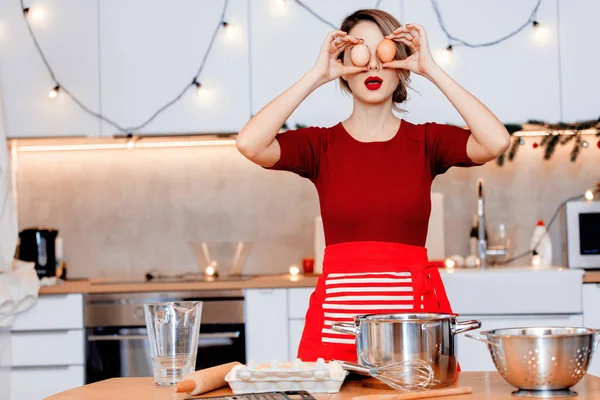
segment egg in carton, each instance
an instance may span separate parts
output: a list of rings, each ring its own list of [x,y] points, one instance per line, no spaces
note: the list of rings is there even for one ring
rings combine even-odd
[[[342,368],[340,363],[334,361],[327,363],[321,358],[314,362],[302,362],[299,358],[293,361],[281,362],[274,360],[269,363],[260,363],[250,360],[247,365],[239,365],[233,368],[227,375],[225,379],[229,384],[234,394],[256,393],[277,391],[306,390],[316,393],[338,393],[348,372]]]

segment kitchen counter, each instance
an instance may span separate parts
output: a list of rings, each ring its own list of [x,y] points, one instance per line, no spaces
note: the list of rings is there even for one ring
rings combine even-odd
[[[583,282],[586,283],[600,283],[600,270],[596,270],[598,271],[586,271],[584,275]]]
[[[266,275],[251,277],[241,280],[191,281],[149,281],[129,282],[103,279],[66,281],[60,285],[41,288],[40,294],[97,293],[122,293],[145,292],[181,291],[198,290],[226,290],[231,289],[290,288],[315,287],[319,275],[301,275],[294,277],[286,275]],[[600,271],[594,271],[586,272],[561,268],[508,267],[504,268],[493,268],[483,269],[441,269],[440,271],[443,279],[468,279],[468,277],[480,277],[484,276],[501,278],[510,275],[518,275],[522,278],[526,275],[554,273],[565,273],[569,274],[578,273],[583,274],[583,283],[600,283]]]
[[[73,389],[47,398],[47,400],[102,400],[106,399],[117,400],[149,399],[158,400],[178,400],[190,398],[183,394],[177,394],[171,389],[156,389],[152,378],[118,378],[100,382]],[[514,389],[496,372],[461,372],[454,385],[458,387],[469,386],[474,390],[471,394],[446,397],[442,399],[455,400],[504,400],[514,398],[510,394]],[[359,381],[352,381],[344,385],[340,393],[336,394],[313,394],[317,400],[349,400],[357,396],[373,394],[393,394],[393,391],[367,388]],[[572,389],[578,393],[578,397],[570,397],[577,400],[596,400],[600,398],[600,378],[588,375]],[[231,391],[227,389],[222,389],[202,396],[204,397],[230,395]]]
[[[265,275],[239,280],[192,281],[164,282],[166,281],[131,282],[104,280],[79,280],[67,281],[63,284],[40,288],[40,294],[96,293],[118,293],[184,291],[197,290],[223,290],[251,288],[255,289],[270,288],[315,287],[318,275],[301,275],[293,277],[287,274],[285,275]]]

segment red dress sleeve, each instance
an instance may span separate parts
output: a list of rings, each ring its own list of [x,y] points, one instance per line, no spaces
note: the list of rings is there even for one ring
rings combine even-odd
[[[279,161],[274,165],[266,169],[290,171],[297,174],[314,182],[318,173],[319,163],[325,129],[317,127],[309,127],[293,130],[289,130],[277,135],[276,139],[279,143],[281,152]]]
[[[456,126],[446,125],[434,123],[425,123],[425,140],[431,163],[432,172],[434,176],[445,173],[451,166],[468,167],[480,165],[472,161],[467,154],[467,142],[472,132]]]

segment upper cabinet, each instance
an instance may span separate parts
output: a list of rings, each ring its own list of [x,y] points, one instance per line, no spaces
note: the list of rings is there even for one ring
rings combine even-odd
[[[64,93],[59,93],[55,99],[49,99],[48,94],[55,84],[36,49],[27,28],[19,1],[0,0],[0,94],[2,98],[4,121],[8,137],[34,137],[79,135],[98,136],[100,125],[96,118],[85,113]],[[44,0],[31,3],[31,11],[27,17],[43,51],[59,82],[76,95],[84,105],[94,110],[99,110],[98,38],[97,9],[96,1],[64,0]]]
[[[564,119],[568,121],[589,120],[600,117],[600,100],[598,96],[600,85],[600,76],[598,72],[598,66],[600,59],[600,52],[598,52],[598,38],[600,38],[600,25],[597,21],[597,17],[600,12],[600,2],[591,0],[571,0],[567,1],[560,1],[560,39],[562,78],[562,87],[563,93],[562,98]]]
[[[247,0],[230,0],[224,17],[228,24],[226,29],[219,24],[225,1],[202,1],[190,0],[174,3],[161,1],[129,0],[125,2],[118,0],[102,0],[100,4],[100,64],[102,109],[104,114],[125,127],[139,126],[151,117],[154,112],[176,97],[194,78],[208,48],[215,29],[219,28],[215,40],[199,78],[203,88],[200,92],[193,86],[183,93],[181,99],[163,112],[137,133],[156,134],[170,134],[216,132],[238,132],[250,116],[249,97],[248,38]],[[104,122],[101,134],[110,136],[117,130]]]
[[[236,132],[259,110],[294,83],[313,66],[325,36],[333,29],[294,1],[254,0],[205,1],[183,0],[176,4],[155,0],[40,0],[27,4],[33,8],[28,18],[43,50],[59,81],[91,110],[102,114],[123,128],[137,127],[151,119],[150,123],[135,132],[142,134],[174,134]],[[597,90],[600,80],[593,67],[598,64],[598,52],[591,51],[600,30],[593,18],[600,10],[600,4],[593,0],[554,1],[542,2],[536,17],[546,34],[538,37],[530,24],[509,40],[494,46],[474,49],[457,44],[445,68],[452,77],[478,97],[505,122],[523,122],[530,119],[571,121],[596,118],[598,111]],[[54,83],[31,39],[18,0],[0,0],[0,94],[3,100],[4,122],[10,137],[86,135],[91,136],[110,136],[121,132],[114,126],[86,113],[63,92],[53,101],[47,96]],[[451,5],[439,1],[443,19],[450,34],[472,43],[490,42],[505,35],[526,22],[537,0],[508,0],[500,3],[471,0],[458,0]],[[351,97],[341,91],[338,82],[330,82],[313,92],[290,117],[292,124],[331,126],[347,117],[352,111]],[[463,124],[461,117],[439,89],[426,79],[413,75],[404,118],[414,122],[432,121]],[[379,5],[404,23],[416,21],[426,28],[434,56],[439,56],[449,43],[437,19],[431,2],[418,0],[385,1]],[[334,3],[311,1],[302,2],[335,27],[351,12],[375,4],[359,0]],[[203,89],[187,88],[201,65],[221,16],[225,3],[228,28],[219,28],[199,78]],[[180,95],[179,101],[166,105]],[[165,105],[165,110],[152,118]]]

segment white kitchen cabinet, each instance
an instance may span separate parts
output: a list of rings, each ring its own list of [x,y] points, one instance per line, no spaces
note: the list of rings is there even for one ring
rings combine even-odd
[[[293,360],[297,358],[298,353],[298,349],[300,342],[305,323],[305,319],[295,319],[293,320],[289,320],[288,324],[289,328],[289,340],[288,359]]]
[[[100,1],[98,6],[99,12],[99,51],[101,108],[108,117],[127,127],[136,126],[147,120],[155,111],[172,99],[187,85],[192,82],[216,28],[218,28],[223,6],[221,1],[182,0],[176,8],[170,2],[137,0],[124,1]],[[220,28],[199,79],[204,89],[201,96],[195,87],[188,88],[180,99],[139,132],[147,134],[157,134],[219,132],[238,132],[250,116],[249,83],[247,7],[252,3],[244,1],[230,1],[225,15],[230,25],[227,29]],[[103,122],[102,134],[107,137],[115,133],[115,128]],[[258,70],[266,67],[267,59],[263,59]]]
[[[2,90],[4,123],[8,137],[79,136],[83,135],[98,136],[100,126],[97,118],[86,113],[62,91],[56,99],[49,99],[48,94],[55,84],[48,72],[30,37],[19,2],[0,1],[0,48],[0,86]],[[47,59],[60,83],[79,98],[82,103],[95,111],[99,111],[99,82],[98,69],[99,61],[98,46],[97,1],[61,0],[25,2],[25,7],[32,7],[28,18]]]
[[[288,319],[289,341],[288,357],[290,361],[296,358],[299,345],[305,322],[305,316],[309,305],[310,297],[314,290],[314,288],[292,288],[288,290]]]
[[[583,285],[583,325],[588,328],[600,329],[600,284],[591,283]],[[598,345],[596,348],[596,353],[592,357],[592,362],[588,369],[588,373],[596,376],[600,376],[600,354],[598,354]]]
[[[288,356],[288,293],[288,289],[246,289],[244,309],[245,315],[246,353],[247,359],[259,362],[269,361],[273,359],[282,360],[287,360]]]
[[[458,321],[474,319],[481,321],[482,327],[478,330],[467,332],[466,333],[476,336],[480,330],[486,330],[516,327],[547,326],[573,326],[578,327],[582,325],[583,319],[581,314],[558,314],[554,315],[550,314],[542,315],[537,314],[535,315],[499,315],[495,316],[489,315],[461,315]],[[457,352],[461,370],[466,371],[496,371],[486,344],[477,341],[466,337],[464,333],[457,335]]]
[[[84,385],[84,365],[70,365],[68,366],[36,367],[14,368],[11,375],[11,400],[16,400],[43,399],[52,395],[80,386]]]
[[[33,307],[23,313],[16,316],[12,328],[12,337],[11,356],[12,360],[11,379],[11,400],[32,399],[44,398],[53,394],[85,384],[84,372],[85,368],[85,337],[83,325],[83,300],[81,294],[69,294],[67,295],[41,295]]]

